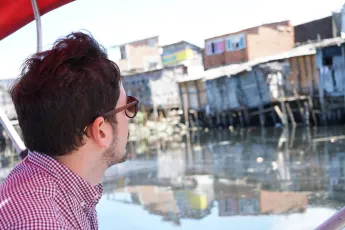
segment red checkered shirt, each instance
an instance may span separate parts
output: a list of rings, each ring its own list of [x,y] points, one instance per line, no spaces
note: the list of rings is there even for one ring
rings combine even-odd
[[[98,229],[98,225],[96,209],[96,205],[101,198],[103,189],[101,184],[94,187],[60,163],[49,156],[33,152],[30,152],[26,158],[14,168],[0,187],[0,229],[5,230],[9,229],[13,230],[22,229],[30,230],[47,229],[61,230],[80,229]]]

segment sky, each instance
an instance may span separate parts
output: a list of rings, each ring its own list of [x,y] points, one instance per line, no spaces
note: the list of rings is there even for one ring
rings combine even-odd
[[[262,24],[276,21],[289,20],[295,25],[326,16],[330,15],[332,11],[339,10],[345,2],[345,0],[214,0],[210,1],[200,0],[99,0],[77,0],[42,16],[42,27],[43,49],[49,49],[52,43],[58,38],[64,36],[73,31],[87,30],[106,48],[115,45],[156,35],[160,35],[160,45],[163,45],[183,40],[188,41],[203,47],[204,39]],[[0,79],[13,78],[18,76],[21,64],[27,57],[36,51],[36,23],[32,22],[8,37],[0,41]]]
[[[291,230],[314,229],[334,214],[337,210],[320,207],[309,207],[305,213],[298,213],[283,215],[269,215],[247,216],[242,216],[220,217],[218,214],[218,207],[213,207],[211,213],[211,214],[200,220],[186,219],[181,220],[181,226],[175,226],[170,222],[166,222],[162,221],[162,216],[150,214],[142,206],[131,204],[126,204],[116,201],[107,200],[106,196],[103,197],[97,206],[97,210],[99,221],[99,227],[103,230],[110,230],[114,229],[121,230],[129,229],[152,230],[179,230],[210,229],[221,230],[236,229],[247,230],[251,229],[262,230]]]

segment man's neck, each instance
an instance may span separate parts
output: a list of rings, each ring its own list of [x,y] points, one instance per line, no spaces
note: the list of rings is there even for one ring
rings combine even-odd
[[[82,178],[86,181],[93,186],[95,186],[102,182],[104,174],[106,167],[103,166],[101,160],[93,159],[88,158],[90,157],[82,157],[87,155],[84,154],[79,152],[75,152],[73,153],[58,157],[55,159],[64,165],[70,170]],[[91,153],[87,153],[85,154],[89,154]]]

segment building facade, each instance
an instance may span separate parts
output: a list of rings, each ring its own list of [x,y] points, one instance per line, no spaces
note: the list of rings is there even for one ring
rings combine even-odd
[[[341,36],[340,35],[340,30],[341,22],[340,24],[341,17],[340,13],[334,13],[333,15],[301,24],[297,25],[294,27],[295,35],[295,42],[297,45],[306,43],[319,40],[332,38]]]
[[[181,41],[179,42],[163,46],[162,47],[162,63],[164,67],[176,65],[184,65],[188,67],[201,66],[203,66],[203,53],[201,48],[185,41]]]
[[[114,46],[108,49],[108,54],[110,59],[117,63],[122,73],[131,72],[140,72],[147,71],[161,67],[161,59],[159,41],[159,37],[151,37],[120,45]]]
[[[180,102],[179,92],[177,80],[186,77],[187,73],[187,69],[182,65],[177,66],[169,67],[138,73],[125,75],[123,77],[123,84],[126,91],[128,95],[132,95],[140,98],[140,106],[143,108],[152,109],[164,109],[179,108],[181,103]]]
[[[208,69],[225,65],[243,63],[257,58],[277,54],[292,49],[294,45],[294,29],[289,20],[280,22],[266,24],[237,32],[207,39],[205,40],[204,61],[204,65],[205,69]]]

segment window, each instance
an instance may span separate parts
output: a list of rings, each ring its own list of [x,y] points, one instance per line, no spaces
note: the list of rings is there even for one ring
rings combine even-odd
[[[148,46],[152,48],[155,47],[156,41],[156,40],[152,38],[153,39],[149,39],[148,42]]]
[[[158,63],[156,62],[149,62],[149,67],[148,65],[149,69],[156,69],[158,65]]]
[[[222,39],[215,39],[217,40],[212,40],[207,42],[206,45],[206,55],[210,55],[219,54],[224,52],[224,40]]]
[[[244,49],[246,47],[245,42],[245,35],[243,34],[239,34],[241,35],[234,35],[227,37],[226,42],[226,50],[229,51],[234,51]]]
[[[122,46],[120,47],[121,59],[127,59],[126,46]]]

